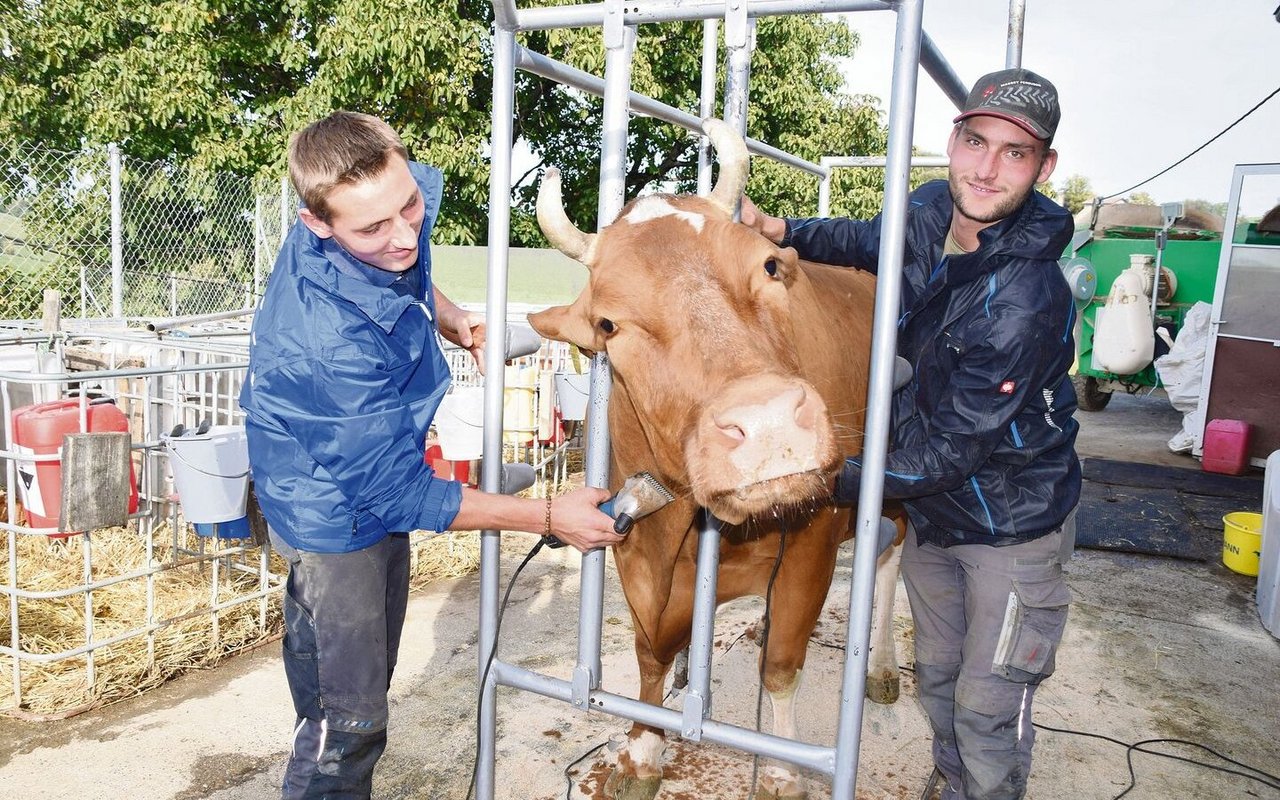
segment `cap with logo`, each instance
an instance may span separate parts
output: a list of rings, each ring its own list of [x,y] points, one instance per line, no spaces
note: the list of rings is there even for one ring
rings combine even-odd
[[[1056,88],[1048,80],[1033,72],[1023,69],[1008,69],[985,75],[976,82],[966,100],[962,111],[952,122],[957,122],[975,116],[992,116],[1006,120],[1017,125],[1041,140],[1052,140],[1061,115]]]

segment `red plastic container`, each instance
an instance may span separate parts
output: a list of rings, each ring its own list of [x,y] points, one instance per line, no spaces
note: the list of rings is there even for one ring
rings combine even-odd
[[[471,461],[451,461],[443,458],[441,447],[432,440],[428,440],[425,456],[425,461],[438,477],[448,480],[455,480],[467,485],[476,486],[470,481]]]
[[[35,455],[59,454],[65,434],[80,433],[80,400],[66,399],[14,409],[11,415],[15,451]],[[20,494],[31,528],[58,527],[61,508],[61,462],[56,460],[38,462],[18,460],[17,465]],[[110,400],[91,401],[86,410],[88,432],[129,432],[128,417]],[[138,507],[137,473],[131,465],[129,511],[134,514]]]
[[[1204,435],[1202,453],[1202,469],[1207,472],[1231,475],[1241,475],[1248,469],[1251,434],[1252,429],[1250,424],[1241,420],[1227,419],[1214,419],[1207,424]]]

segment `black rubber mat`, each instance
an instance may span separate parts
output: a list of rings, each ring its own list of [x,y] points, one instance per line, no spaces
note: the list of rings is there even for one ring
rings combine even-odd
[[[1260,511],[1263,485],[1261,474],[1236,477],[1206,473],[1196,470],[1087,458],[1082,461],[1084,479],[1082,496],[1077,516],[1077,547],[1156,555],[1203,561],[1217,560],[1221,554],[1223,534],[1222,515],[1234,511]]]

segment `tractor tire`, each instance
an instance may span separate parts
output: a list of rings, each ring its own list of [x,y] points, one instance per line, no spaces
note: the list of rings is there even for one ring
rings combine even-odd
[[[1097,378],[1090,376],[1073,375],[1072,381],[1077,397],[1078,406],[1081,410],[1093,412],[1104,410],[1111,399],[1113,393],[1101,390]]]

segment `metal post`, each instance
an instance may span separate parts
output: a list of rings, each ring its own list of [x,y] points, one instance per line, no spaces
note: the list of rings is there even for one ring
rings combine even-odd
[[[1009,69],[1020,68],[1022,64],[1022,53],[1026,0],[1010,0],[1009,9],[1006,60],[1005,66]]]
[[[898,16],[889,123],[889,135],[876,295],[862,473],[858,506],[853,577],[849,609],[849,634],[840,703],[832,799],[854,800],[863,711],[874,584],[877,561],[877,538],[883,494],[883,478],[887,448],[893,365],[896,349],[896,324],[899,312],[915,105],[920,48],[923,0],[904,0],[896,8]]]
[[[481,488],[486,491],[498,491],[501,482],[502,424],[502,406],[510,221],[511,164],[514,123],[514,34],[498,27],[494,34],[494,67],[488,263],[488,283],[486,314],[490,328],[484,355],[487,375],[485,398]],[[481,531],[481,570],[478,669],[481,674],[495,653],[499,590],[500,533],[495,530]],[[493,800],[495,787],[496,727],[496,683],[491,673],[481,687],[476,775],[476,797],[480,800]]]
[[[715,114],[717,64],[718,60],[718,21],[713,19],[703,20],[702,65],[702,74],[700,90],[700,116],[705,119]],[[697,191],[700,196],[708,195],[712,189],[712,165],[709,138],[700,135],[698,149],[698,168]]]
[[[286,175],[281,177],[280,184],[280,194],[279,213],[280,231],[277,252],[283,247],[288,235],[293,216],[289,201],[290,191],[289,177]]]
[[[255,195],[254,225],[253,262],[252,292],[255,297],[261,295],[261,286],[262,264],[266,251],[263,212],[264,198],[260,195]]]
[[[606,57],[600,186],[597,213],[597,229],[609,224],[621,210],[625,200],[626,156],[629,116],[627,104],[635,42],[635,28],[624,25],[623,0],[606,0],[603,31]],[[601,631],[603,608],[605,551],[595,550],[582,556],[577,660],[572,679],[572,704],[583,711],[589,707],[589,694],[601,685]],[[608,487],[610,456],[608,418],[608,405],[611,392],[611,373],[607,354],[599,353],[592,359],[585,470],[587,486]]]
[[[111,294],[111,305],[113,318],[119,319],[123,317],[123,248],[121,186],[121,157],[117,143],[109,143],[108,148],[110,176],[111,252],[112,285]]]
[[[720,523],[712,514],[704,509],[701,517],[695,577],[694,604],[688,662],[688,683],[684,698],[681,735],[692,742],[702,739],[703,723],[711,714],[711,659],[720,544]],[[726,81],[724,99],[724,120],[745,137],[746,117],[750,67],[750,47],[755,24],[748,18],[746,0],[729,0],[725,18],[726,66]]]

